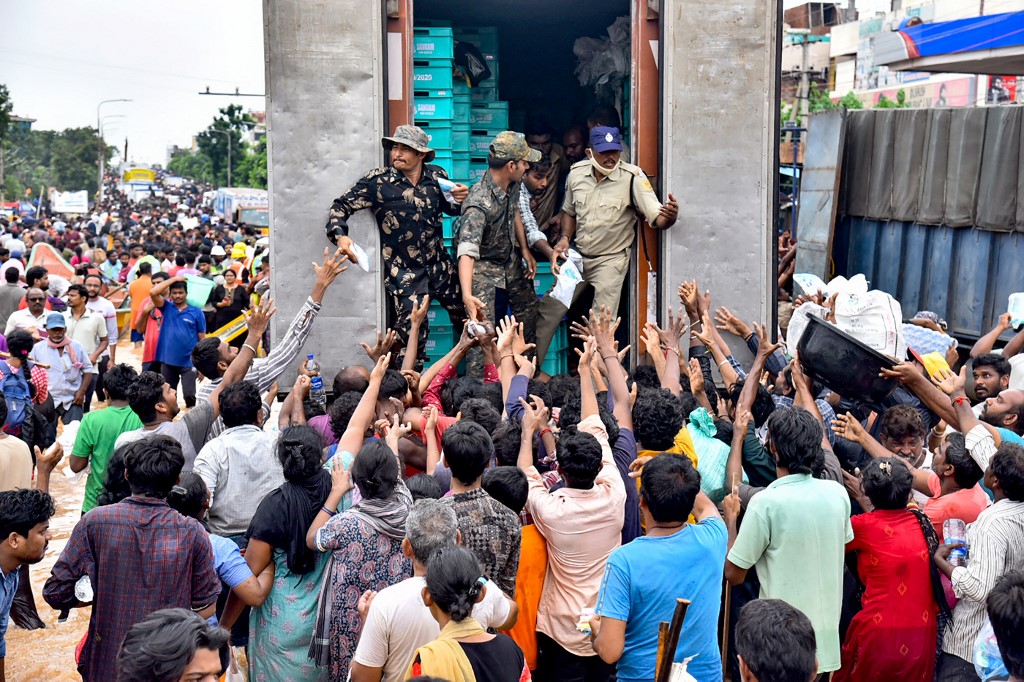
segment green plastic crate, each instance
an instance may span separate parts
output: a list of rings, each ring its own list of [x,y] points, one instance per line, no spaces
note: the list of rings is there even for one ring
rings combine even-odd
[[[449,323],[448,325],[428,326],[428,338],[423,349],[420,351],[425,355],[431,357],[435,356],[439,359],[445,355],[454,345],[457,339],[454,335],[454,329]]]
[[[454,95],[453,100],[453,120],[460,123],[471,124],[471,111],[472,103],[469,95]]]
[[[540,267],[541,263],[538,263],[538,270],[533,281],[535,292],[538,297],[543,297],[552,287],[557,277],[549,271],[545,273],[540,271]]]
[[[490,130],[484,129],[482,130],[472,130],[469,140],[469,151],[472,156],[476,158],[486,157],[489,153],[490,145],[493,140],[504,129],[496,129]]]
[[[496,27],[459,27],[454,29],[453,33],[455,40],[474,44],[483,53],[488,53],[497,54],[499,46],[498,31]]]
[[[432,300],[428,309],[427,318],[428,328],[432,329],[436,327],[452,327],[452,323],[449,315],[446,310],[439,302]]]
[[[450,150],[438,149],[435,152],[435,158],[432,162],[433,165],[437,165],[445,170],[449,177],[452,175],[453,165],[453,160],[452,153]]]
[[[454,55],[454,45],[453,30],[449,27],[415,27],[413,33],[413,53],[414,59],[452,59]]]
[[[415,120],[418,122],[422,120],[426,121],[443,120],[452,121],[454,113],[454,102],[451,90],[432,90],[430,91],[414,91]]]
[[[427,120],[417,124],[428,135],[428,143],[431,148],[435,150],[443,150],[452,149],[454,138],[453,122],[444,120],[432,121]]]
[[[559,374],[564,374],[568,372],[568,355],[566,350],[555,351],[549,350],[541,367],[542,371],[553,377]]]
[[[445,238],[451,239],[454,235],[454,223],[457,218],[450,216],[446,216],[441,219],[443,236]]]
[[[455,152],[469,151],[471,128],[468,123],[453,122],[452,127],[452,132],[450,148]]]
[[[471,104],[470,123],[474,130],[485,129],[497,129],[504,130],[508,129],[509,117],[509,106],[507,100],[497,102]]]
[[[471,88],[469,94],[473,103],[481,103],[494,102],[499,100],[498,91],[497,87],[487,86],[482,85],[475,88]],[[484,81],[484,83],[489,83],[489,81]]]
[[[471,185],[475,184],[481,180],[484,173],[486,173],[488,168],[486,159],[481,160],[473,158],[475,159],[471,159],[471,163],[469,171],[469,184]]]
[[[469,152],[453,151],[452,154],[453,159],[452,163],[452,167],[449,173],[449,178],[460,177],[464,177],[469,174],[471,159]]]
[[[553,351],[564,351],[568,349],[568,324],[564,319],[556,329],[549,346],[549,354]]]
[[[451,59],[415,59],[413,63],[414,70],[413,79],[413,88],[418,89],[428,89],[433,90],[452,89],[454,83],[453,78],[453,63]]]

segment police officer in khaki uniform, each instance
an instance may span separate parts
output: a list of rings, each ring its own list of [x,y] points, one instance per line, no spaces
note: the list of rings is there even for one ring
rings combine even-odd
[[[562,235],[553,250],[563,259],[574,236],[577,250],[583,257],[582,277],[594,290],[593,308],[597,310],[606,305],[614,313],[618,311],[621,291],[629,269],[629,257],[636,233],[637,214],[642,214],[654,228],[665,229],[676,223],[679,205],[670,193],[667,204],[660,204],[649,180],[639,167],[623,162],[621,158],[623,148],[619,128],[598,126],[591,130],[587,159],[572,165],[567,178],[566,192],[562,207]],[[566,307],[547,294],[540,303],[537,327],[537,363],[542,363],[554,333],[567,311]],[[581,295],[584,287],[577,285],[573,301]]]

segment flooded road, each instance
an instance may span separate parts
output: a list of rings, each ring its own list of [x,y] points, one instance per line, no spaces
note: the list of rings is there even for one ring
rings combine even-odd
[[[39,615],[46,624],[46,629],[28,631],[19,629],[10,623],[6,637],[7,653],[5,661],[7,682],[37,682],[41,680],[59,682],[82,679],[75,666],[75,649],[87,631],[91,608],[73,609],[66,623],[57,623],[58,613],[49,607],[42,598],[42,587],[80,517],[84,493],[85,479],[72,484],[63,473],[67,465],[71,449],[66,447],[64,459],[51,476],[50,492],[56,503],[56,514],[51,520],[52,538],[43,561],[30,567],[31,582]],[[141,349],[137,352],[128,341],[122,341],[118,346],[116,358],[119,362],[125,362],[139,369],[141,365]],[[93,409],[101,409],[104,404],[94,402]]]

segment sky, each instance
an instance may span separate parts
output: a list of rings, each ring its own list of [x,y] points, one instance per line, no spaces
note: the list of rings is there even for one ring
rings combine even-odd
[[[192,136],[208,126],[220,108],[236,102],[247,110],[264,111],[263,98],[200,96],[207,86],[214,92],[264,93],[262,0],[0,0],[0,26],[6,27],[0,46],[0,82],[9,88],[16,115],[36,119],[35,129],[53,129],[97,125],[97,104],[106,99],[132,99],[102,105],[102,116],[124,116],[103,120],[104,138],[122,151],[127,137],[129,161],[165,164],[168,145],[190,146]]]

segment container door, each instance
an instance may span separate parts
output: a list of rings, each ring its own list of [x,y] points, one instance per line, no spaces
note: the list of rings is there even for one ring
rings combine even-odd
[[[310,263],[322,260],[327,241],[324,227],[332,201],[355,183],[365,172],[384,163],[381,143],[386,108],[384,43],[385,39],[383,0],[264,0],[269,185],[272,261],[272,295],[280,312],[273,320],[272,336],[278,343],[308,295],[314,278]],[[369,338],[382,320],[383,298],[379,268],[377,230],[371,214],[362,210],[350,222],[350,234],[368,253],[371,266],[368,274],[351,265],[329,292],[306,346],[321,355],[320,364],[333,370],[356,362],[361,351],[356,340]],[[294,380],[294,367],[282,379],[282,386]]]
[[[386,0],[387,28],[385,49],[387,69],[386,74],[386,94],[388,102],[388,117],[386,129],[393,131],[398,125],[412,124],[412,74],[413,0]]]
[[[660,70],[663,96],[662,137],[662,200],[670,191],[680,203],[679,221],[662,236],[662,266],[657,276],[662,305],[678,305],[676,290],[682,279],[697,279],[701,289],[711,289],[713,306],[724,305],[744,320],[767,322],[775,329],[775,219],[777,195],[779,33],[781,25],[777,0],[724,0],[715,3],[662,0],[662,41]]]

